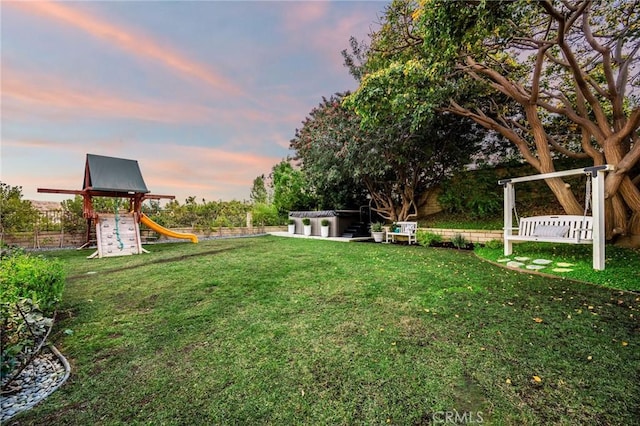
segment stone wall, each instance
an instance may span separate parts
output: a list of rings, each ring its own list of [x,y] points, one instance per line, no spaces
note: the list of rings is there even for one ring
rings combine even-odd
[[[443,209],[439,203],[438,198],[442,191],[441,188],[435,188],[431,190],[426,200],[420,207],[418,213],[418,217],[421,218],[441,212]]]
[[[458,234],[462,235],[467,241],[474,243],[485,243],[492,240],[497,240],[502,241],[503,237],[503,230],[479,230],[457,229],[422,228],[418,230],[429,232],[443,236],[443,241],[450,241],[452,237]]]

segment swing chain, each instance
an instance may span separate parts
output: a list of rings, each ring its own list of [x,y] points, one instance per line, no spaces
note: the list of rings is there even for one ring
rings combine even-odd
[[[587,178],[585,192],[585,203],[584,215],[585,219],[588,211],[591,206],[591,186],[592,182],[591,181],[592,179],[590,174],[587,174]]]
[[[511,192],[512,192],[511,196],[513,208],[513,211],[515,218],[517,226],[519,227],[519,218],[516,206],[516,202],[515,186],[513,185],[511,185]]]

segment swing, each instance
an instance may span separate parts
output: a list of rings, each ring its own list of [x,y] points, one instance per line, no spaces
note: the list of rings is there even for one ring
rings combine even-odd
[[[512,241],[525,241],[578,244],[593,244],[593,269],[604,270],[604,172],[614,170],[613,166],[604,165],[536,175],[501,180],[497,183],[504,186],[504,252],[505,256],[511,255],[513,250]],[[584,216],[570,215],[538,216],[523,218],[518,218],[515,203],[515,183],[573,175],[586,174],[587,178]],[[516,218],[517,227],[512,227],[514,214]],[[586,215],[591,205],[592,216]]]

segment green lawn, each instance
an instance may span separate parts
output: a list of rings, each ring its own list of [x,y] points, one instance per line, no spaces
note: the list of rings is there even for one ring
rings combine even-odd
[[[496,248],[480,247],[476,249],[476,254],[490,261],[498,262],[502,259],[528,258],[531,260],[542,258],[553,262],[549,265],[539,272],[555,275],[559,277],[593,283],[599,285],[616,289],[634,291],[640,294],[640,250],[634,250],[607,245],[605,251],[605,271],[598,271],[593,269],[592,256],[592,245],[558,244],[525,242],[513,244],[513,255],[504,257],[502,245]],[[565,266],[563,273],[552,270],[559,265]]]
[[[150,254],[120,258],[85,260],[87,252],[67,251],[52,253],[66,262],[69,276],[53,340],[73,365],[71,379],[40,406],[16,418],[22,424],[127,424],[287,424],[436,424],[447,417],[499,425],[556,424],[634,424],[640,416],[640,295],[587,284],[526,274],[497,267],[468,252],[408,246],[265,237],[204,241],[199,244],[169,244],[149,246]]]

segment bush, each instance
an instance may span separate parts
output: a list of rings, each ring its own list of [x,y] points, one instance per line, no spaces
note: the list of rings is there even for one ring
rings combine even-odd
[[[282,222],[275,207],[275,206],[263,203],[258,203],[253,206],[252,213],[252,220],[254,225],[258,225],[269,226],[278,225]]]
[[[310,225],[311,223],[311,222],[310,218],[306,218],[306,217],[302,219],[303,226],[304,225]]]
[[[503,244],[501,240],[494,239],[494,240],[487,241],[484,246],[490,249],[495,249],[502,248],[503,246]]]
[[[442,236],[438,234],[426,231],[419,230],[416,234],[416,239],[418,244],[426,247],[442,242]]]
[[[327,219],[322,219],[321,222],[321,226],[328,226],[330,225],[330,221]]]
[[[497,178],[492,170],[480,170],[482,171],[467,172],[456,176],[441,186],[444,188],[441,194],[438,198],[438,201],[446,213],[457,214],[463,214],[475,219],[480,219],[492,217],[499,213],[503,207],[502,198],[502,188],[497,185]]]
[[[467,246],[468,242],[465,237],[461,234],[456,234],[452,237],[451,242],[453,246],[459,249],[464,248]]]
[[[0,291],[1,297],[0,312],[2,320],[2,359],[0,372],[3,377],[10,375],[20,365],[28,360],[31,355],[37,351],[36,347],[42,344],[45,337],[52,324],[52,319],[47,317],[52,314],[61,297],[64,286],[64,270],[61,262],[49,260],[41,256],[31,256],[20,250],[10,251],[3,255],[0,264]]]
[[[0,263],[0,292],[3,304],[13,304],[22,299],[29,299],[45,313],[52,313],[56,304],[60,301],[64,285],[65,276],[62,263],[58,261],[49,260],[41,256],[34,256],[26,254],[22,251],[14,251],[3,257]]]
[[[45,338],[53,324],[53,320],[44,316],[40,309],[29,299],[21,299],[16,303],[2,303],[2,324],[3,332],[1,336],[1,356],[0,375],[3,379],[8,376],[16,373],[20,366],[24,363],[37,351],[37,347],[42,346]]]

